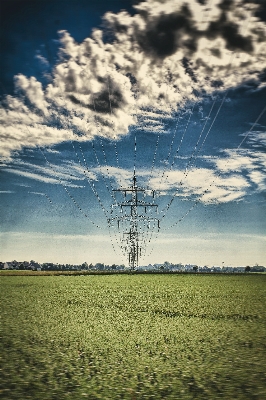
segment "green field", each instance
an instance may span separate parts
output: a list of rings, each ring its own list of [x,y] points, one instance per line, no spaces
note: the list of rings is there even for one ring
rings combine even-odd
[[[33,276],[1,276],[2,349],[1,386],[1,398],[10,400],[15,399],[57,400],[104,399],[235,399],[266,399],[266,275],[190,275]]]

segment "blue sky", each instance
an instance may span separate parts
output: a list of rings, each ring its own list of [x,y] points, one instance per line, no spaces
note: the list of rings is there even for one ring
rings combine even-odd
[[[161,220],[159,233],[152,222],[140,224],[143,235],[141,264],[169,261],[207,265],[266,265],[265,240],[266,217],[265,206],[266,88],[265,84],[266,58],[265,6],[258,10],[256,1],[191,1],[188,6],[181,0],[131,2],[127,1],[52,1],[1,0],[1,143],[0,217],[1,223],[1,261],[35,259],[40,262],[78,263],[82,262],[127,263],[126,251],[121,251],[126,224],[118,228],[116,220],[120,209],[115,205],[122,201],[114,190],[131,185],[135,165],[138,186],[146,188],[145,202],[158,204],[158,215],[149,209],[149,216]]]

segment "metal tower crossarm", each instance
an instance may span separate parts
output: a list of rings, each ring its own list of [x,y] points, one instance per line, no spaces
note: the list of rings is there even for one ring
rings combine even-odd
[[[137,186],[137,181],[135,172],[134,168],[133,181],[132,186],[127,188],[113,189],[114,192],[124,193],[125,199],[130,192],[130,199],[124,201],[120,203],[118,202],[114,205],[112,205],[112,209],[120,206],[122,212],[124,207],[130,207],[130,214],[124,214],[120,216],[110,218],[110,222],[116,220],[119,228],[119,223],[123,221],[129,221],[129,231],[123,233],[123,236],[127,236],[125,248],[128,253],[128,258],[130,267],[133,271],[138,265],[139,258],[141,255],[141,244],[143,232],[140,233],[139,222],[145,222],[158,221],[158,230],[159,228],[159,219],[153,217],[147,216],[147,209],[156,209],[156,212],[158,212],[158,205],[151,203],[146,202],[138,198],[138,194],[141,193],[146,194],[147,190],[143,188]],[[152,191],[152,197],[154,198],[155,193],[156,192]],[[142,210],[142,213],[137,211]]]

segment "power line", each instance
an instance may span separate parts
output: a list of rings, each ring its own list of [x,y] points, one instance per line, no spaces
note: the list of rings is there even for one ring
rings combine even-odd
[[[197,205],[208,192],[209,188],[212,187],[215,182],[215,179],[219,178],[221,176],[222,172],[220,171],[219,173],[209,186],[203,193],[195,202],[185,214],[177,221],[173,224],[164,230],[167,230],[175,226],[185,218]],[[265,112],[266,110],[266,105],[259,115],[256,120],[253,124],[240,143],[237,147],[236,150],[239,150],[242,145],[246,139]],[[225,167],[229,162],[230,160],[229,160],[225,163]]]
[[[71,138],[70,141],[70,142],[72,146],[75,156],[76,155],[78,162],[89,185],[90,186],[93,193],[96,197],[100,205],[103,212],[107,219],[107,211],[104,206],[96,189],[94,182],[91,182],[91,180],[89,176],[90,172],[88,167],[86,161],[84,154],[79,143],[78,141],[78,143],[83,159],[85,167],[85,170],[81,162],[72,140]],[[67,111],[68,116],[69,116],[69,112]],[[62,124],[64,125],[64,121]],[[66,101],[65,104],[66,106]],[[87,169],[87,174],[86,172]]]
[[[186,167],[185,169],[184,178],[186,178],[188,174],[188,172],[187,171],[191,161],[192,160],[198,146],[204,130],[208,121],[216,101],[216,97],[209,112],[208,116],[205,121],[204,125],[201,131],[197,142],[190,157]],[[164,218],[171,205],[172,204],[177,193],[179,189],[179,187],[177,187],[177,188],[172,196],[170,200],[166,206],[161,212],[163,215],[162,214],[162,219]],[[221,108],[221,105],[215,117],[214,122]],[[179,185],[183,185],[183,181],[181,180],[179,183]],[[210,128],[208,132],[207,135],[210,131]],[[212,128],[213,124],[213,122],[211,126]]]
[[[75,199],[74,197],[69,191],[66,186],[61,179],[57,173],[55,169],[51,163],[50,163],[45,154],[44,151],[41,146],[36,145],[37,149],[38,148],[45,160],[50,169],[52,170],[54,175],[59,182],[63,187],[65,191],[74,204],[83,215],[84,216],[96,227],[100,229],[104,229],[101,227],[92,220],[83,210],[79,204]],[[30,134],[29,130],[27,125],[25,125],[26,128],[29,134]],[[22,119],[22,118],[20,113],[18,110],[18,114],[20,115],[21,121]],[[31,120],[33,119],[28,115]]]

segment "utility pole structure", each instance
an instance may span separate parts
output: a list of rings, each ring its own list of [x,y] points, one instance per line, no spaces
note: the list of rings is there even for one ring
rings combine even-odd
[[[123,241],[126,243],[120,247],[124,247],[128,255],[128,261],[131,270],[135,270],[138,265],[141,255],[144,230],[141,233],[141,226],[152,221],[157,222],[158,228],[159,230],[159,218],[148,217],[147,213],[154,209],[158,214],[158,205],[141,200],[140,197],[146,197],[147,193],[146,189],[138,187],[135,170],[135,167],[134,169],[132,185],[126,188],[114,189],[113,191],[118,193],[120,192],[124,194],[124,202],[119,202],[112,206],[112,209],[119,206],[121,215],[110,219],[110,221],[117,220],[118,227],[119,229],[121,223],[125,226],[124,222],[127,222],[127,231],[123,233]],[[152,196],[154,199],[155,192],[152,190]]]

